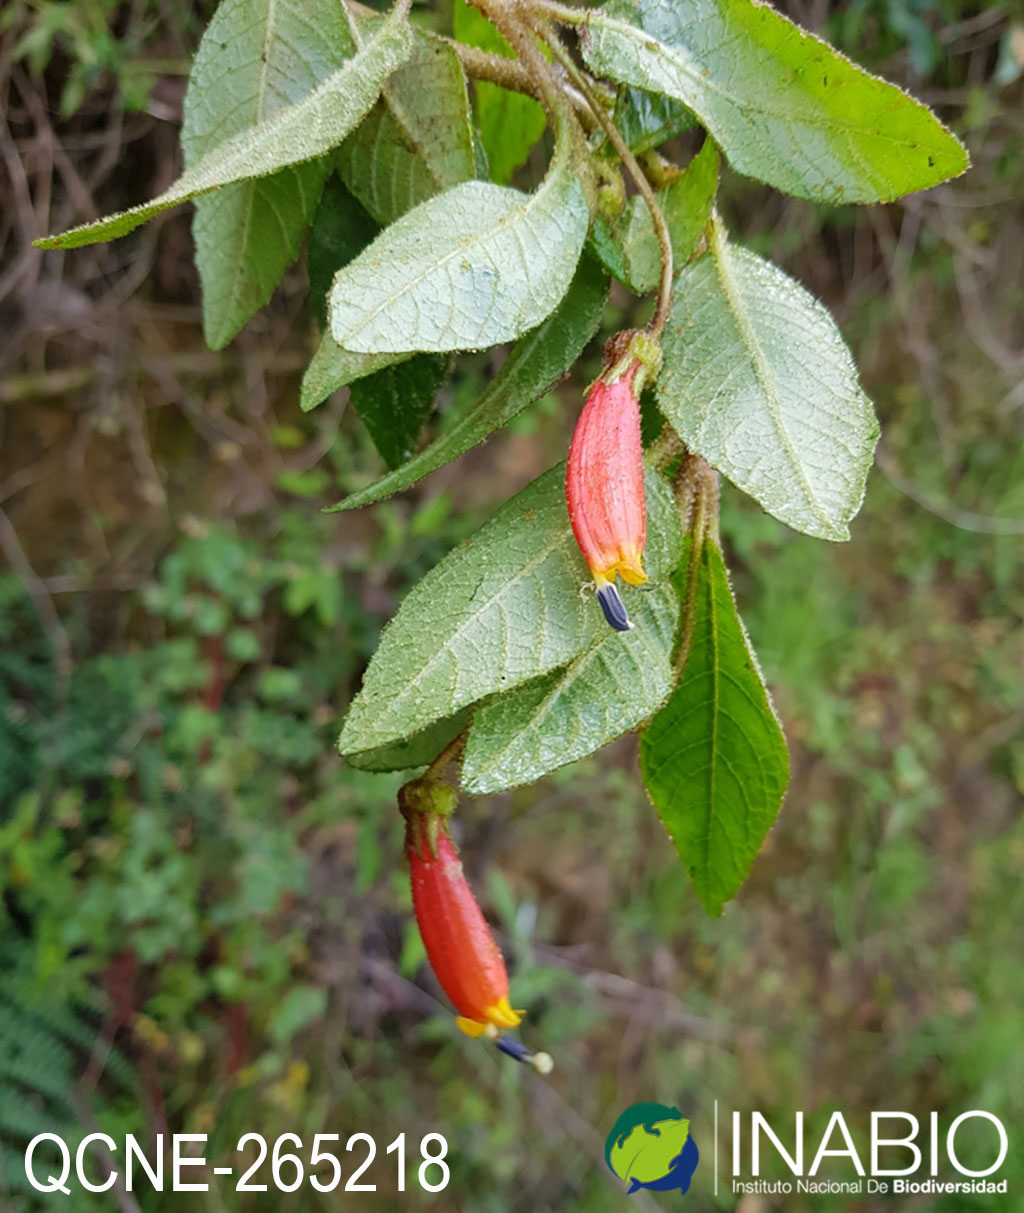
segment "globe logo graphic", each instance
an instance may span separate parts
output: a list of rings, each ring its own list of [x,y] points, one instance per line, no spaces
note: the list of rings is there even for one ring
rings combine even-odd
[[[607,1165],[626,1185],[626,1194],[631,1195],[641,1188],[656,1192],[687,1191],[699,1160],[699,1150],[689,1131],[689,1122],[677,1108],[652,1102],[631,1105],[618,1117],[606,1141],[605,1154]]]

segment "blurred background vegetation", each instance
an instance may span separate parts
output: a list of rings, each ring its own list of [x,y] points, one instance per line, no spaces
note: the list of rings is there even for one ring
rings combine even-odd
[[[962,180],[887,207],[820,209],[727,175],[721,206],[737,237],[777,260],[829,304],[851,343],[885,435],[852,543],[835,547],[794,534],[725,487],[722,522],[742,610],[777,701],[794,757],[790,795],[748,884],[719,921],[706,918],[638,783],[630,739],[527,790],[464,803],[457,822],[468,870],[510,956],[515,1004],[530,1007],[524,1037],[557,1059],[548,1081],[457,1035],[412,928],[393,778],[347,770],[332,750],[338,721],[382,626],[410,584],[506,497],[561,457],[596,356],[508,431],[400,497],[352,516],[319,512],[381,469],[344,391],[309,416],[298,411],[298,378],[317,341],[303,265],[296,265],[266,311],[222,354],[204,350],[187,211],[166,213],[126,240],[68,253],[35,253],[31,238],[143,200],[176,176],[181,106],[189,60],[213,5],[170,0],[9,0],[0,19],[0,248],[0,554],[0,1208],[16,1213],[50,1206],[24,1181],[22,1151],[36,1131],[209,1132],[209,1157],[228,1154],[242,1132],[374,1134],[376,1196],[341,1198],[353,1207],[470,1210],[623,1209],[624,1195],[603,1164],[603,1136],[627,1103],[654,1099],[682,1107],[704,1156],[686,1207],[737,1208],[736,1197],[711,1195],[711,1107],[764,1110],[782,1131],[799,1107],[819,1132],[837,1107],[863,1139],[870,1109],[991,1110],[1017,1133],[1007,1198],[886,1199],[877,1208],[1024,1209],[1024,975],[1019,944],[1024,905],[1024,443],[1024,24],[1010,7],[963,0],[789,0],[787,13],[933,105],[969,145],[974,166]],[[453,1181],[440,1195],[398,1194],[382,1147],[401,1132],[446,1134]],[[306,1188],[295,1195],[74,1196],[67,1209],[313,1209],[335,1204]],[[440,427],[478,392],[491,367],[465,358],[441,397]],[[872,1208],[870,1199],[747,1197],[740,1210]],[[614,293],[605,330],[630,321],[634,302]],[[545,162],[541,148],[516,179],[528,188]],[[443,28],[444,5],[418,11]]]

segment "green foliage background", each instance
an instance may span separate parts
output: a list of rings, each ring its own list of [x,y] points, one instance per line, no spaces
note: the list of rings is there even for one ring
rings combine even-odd
[[[976,166],[961,183],[881,209],[824,209],[724,175],[724,213],[737,239],[780,264],[828,304],[852,346],[885,435],[851,544],[838,548],[793,533],[726,488],[721,527],[741,609],[785,725],[794,765],[789,796],[748,883],[720,920],[706,917],[639,785],[630,741],[523,790],[465,801],[459,816],[466,863],[511,961],[514,1003],[531,1008],[524,1036],[557,1059],[547,1083],[455,1033],[412,929],[393,795],[400,778],[343,767],[332,751],[338,722],[385,622],[406,590],[509,495],[562,457],[598,344],[568,383],[514,420],[508,433],[372,510],[325,516],[319,511],[385,471],[343,392],[313,415],[299,410],[299,378],[317,340],[303,269],[293,269],[270,305],[223,354],[205,351],[187,215],[170,214],[124,243],[65,256],[31,251],[30,237],[78,218],[83,188],[100,214],[135,204],[171,179],[183,78],[202,24],[186,5],[70,6],[38,0],[5,11],[4,135],[23,167],[4,188],[0,437],[2,445],[0,635],[0,1207],[21,1213],[43,1205],[24,1184],[20,1154],[34,1129],[210,1132],[210,1155],[227,1154],[243,1131],[376,1135],[378,1195],[346,1198],[355,1208],[620,1209],[624,1198],[603,1165],[604,1134],[624,1106],[642,1099],[680,1105],[704,1156],[687,1199],[693,1209],[735,1208],[735,1197],[711,1197],[710,1125],[713,1102],[787,1118],[799,1107],[820,1130],[835,1107],[861,1126],[872,1108],[985,1109],[1024,1126],[1024,977],[1017,961],[1024,886],[1024,630],[1021,518],[1024,514],[1021,375],[1024,140],[1019,29],[1003,11],[950,0],[788,6],[791,15],[938,107],[969,145]],[[400,1131],[447,1135],[454,1182],[438,1197],[396,1193],[382,1147]],[[481,355],[450,382],[434,430],[453,426],[495,369]],[[318,1209],[309,1193],[192,1198],[199,1209]],[[1020,1151],[1009,1157],[1007,1209],[1024,1208]],[[635,319],[629,296],[614,292],[602,332]],[[512,182],[533,184],[544,159],[536,150]],[[180,1207],[180,1195],[146,1198],[146,1212]],[[785,1208],[834,1209],[828,1196]],[[111,1207],[78,1194],[75,1211]]]

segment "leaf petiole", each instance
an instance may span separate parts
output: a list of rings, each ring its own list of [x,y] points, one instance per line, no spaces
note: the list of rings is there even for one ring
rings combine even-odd
[[[671,308],[673,281],[673,252],[669,228],[652,186],[615,124],[605,110],[589,82],[577,66],[556,32],[545,24],[538,32],[575,86],[588,102],[597,120],[644,201],[650,212],[661,256],[661,269],[656,308],[647,332],[657,339],[665,328]]]
[[[717,528],[717,489],[714,472],[706,462],[698,456],[689,453],[684,458],[676,477],[675,488],[677,502],[681,508],[690,508],[690,544],[679,642],[675,657],[675,669],[677,680],[682,678],[692,647],[697,620],[700,571],[704,543],[709,531]]]

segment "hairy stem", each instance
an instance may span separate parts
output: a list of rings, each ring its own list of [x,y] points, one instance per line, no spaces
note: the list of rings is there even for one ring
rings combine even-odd
[[[659,471],[663,470],[681,455],[685,453],[685,446],[669,423],[665,422],[660,432],[647,448],[646,455],[647,460]]]
[[[565,93],[556,80],[550,65],[541,52],[530,29],[520,17],[521,5],[513,0],[469,0],[473,5],[495,26],[511,45],[530,79],[534,82],[552,125],[557,127],[560,119],[573,116],[573,111]]]
[[[543,96],[540,88],[523,65],[517,60],[492,53],[446,38],[446,42],[457,52],[466,74],[475,79],[482,80],[542,101]],[[589,133],[597,127],[597,121],[589,104],[576,88],[566,81],[562,88],[572,103],[577,117]]]
[[[450,762],[460,762],[468,736],[468,729],[465,729],[449,742],[428,767],[424,777],[428,779],[441,779],[445,769]]]
[[[698,456],[689,453],[684,459],[676,478],[675,489],[678,504],[689,508],[691,541],[687,570],[680,639],[675,658],[676,678],[682,678],[692,647],[697,618],[700,567],[704,543],[710,531],[717,532],[717,488],[715,474],[708,464]]]
[[[589,16],[586,11],[560,4],[552,0],[533,0],[533,7],[542,12],[555,21],[564,24],[578,25],[585,24]]]
[[[668,225],[649,180],[591,86],[554,30],[548,27],[541,32],[545,41],[576,87],[589,103],[597,120],[644,201],[650,212],[661,255],[661,272],[655,314],[647,330],[653,338],[659,338],[664,329],[670,312],[673,283],[673,252]]]

